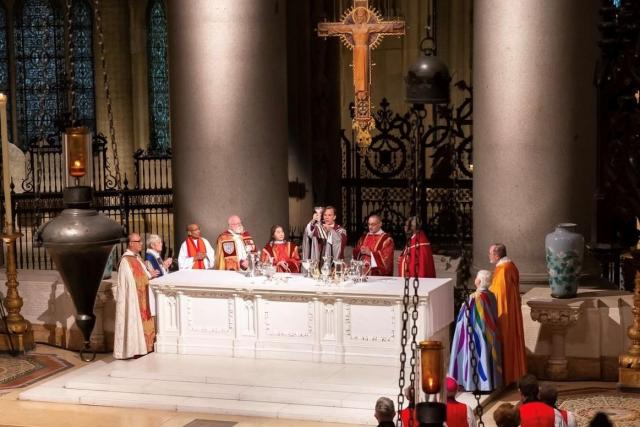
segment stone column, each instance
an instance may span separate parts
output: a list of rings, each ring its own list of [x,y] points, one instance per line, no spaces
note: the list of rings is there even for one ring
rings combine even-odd
[[[225,0],[191,0],[187,7],[183,0],[168,0],[168,23],[173,171],[175,233],[178,243],[184,239],[186,223],[199,222],[205,236],[213,243],[217,235],[226,228],[226,218],[232,214],[239,214],[259,246],[264,245],[272,224],[288,225],[286,64],[285,15],[285,1]]]
[[[540,322],[542,326],[551,328],[551,354],[547,362],[545,371],[548,379],[555,380],[565,380],[569,377],[568,368],[568,361],[566,357],[565,339],[568,329],[577,321],[581,314],[584,301],[572,300],[531,300],[527,302],[531,309],[531,316],[532,320]]]
[[[474,3],[474,68],[473,75],[474,97],[474,192],[473,221],[474,269],[489,268],[487,254],[491,242],[501,242],[507,244],[508,254],[520,268],[521,282],[547,282],[544,237],[559,222],[575,222],[588,243],[595,209],[596,93],[593,83],[594,68],[598,54],[598,0],[531,0],[527,1],[488,0]]]

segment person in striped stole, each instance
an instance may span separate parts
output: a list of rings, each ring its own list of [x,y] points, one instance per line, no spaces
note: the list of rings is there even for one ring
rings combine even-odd
[[[141,248],[143,247],[139,233],[131,233],[128,238],[128,248],[123,254],[118,269],[118,281],[115,294],[116,304],[114,340],[114,349],[113,354],[115,359],[125,359],[145,355],[153,350],[156,332],[154,319],[149,302],[149,280],[151,275],[140,257]]]
[[[480,270],[475,278],[476,291],[468,297],[468,304],[463,304],[456,319],[456,326],[452,344],[451,355],[448,375],[457,381],[459,385],[468,391],[474,391],[476,387],[473,378],[473,369],[471,365],[471,353],[469,347],[469,339],[472,339],[475,345],[475,356],[477,360],[478,386],[481,391],[490,391],[501,387],[503,379],[502,374],[502,364],[501,339],[498,324],[497,304],[496,297],[488,290],[491,283],[491,273],[487,270]],[[472,333],[470,338],[468,328],[470,324]]]
[[[271,229],[270,240],[262,250],[260,260],[263,264],[270,260],[274,266],[276,266],[278,272],[283,272],[300,273],[300,257],[297,245],[292,242],[285,240],[285,234],[283,226],[279,225],[274,225]]]

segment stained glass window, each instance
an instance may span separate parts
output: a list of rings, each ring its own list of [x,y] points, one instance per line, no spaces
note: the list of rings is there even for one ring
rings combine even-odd
[[[76,118],[80,120],[86,126],[95,131],[95,90],[94,75],[92,25],[92,10],[89,4],[86,0],[74,0],[72,7],[72,33],[74,48],[73,56],[74,66],[74,71]]]
[[[3,5],[0,3],[0,92],[8,96],[9,97],[7,104],[8,123],[11,123],[11,106],[10,87],[8,64],[9,53],[7,41],[7,30],[8,32],[6,11]],[[11,140],[11,132],[9,132],[9,137]]]
[[[170,134],[169,84],[168,75],[167,40],[167,26],[166,15],[163,0],[152,0],[149,8],[148,27],[148,40],[149,98],[150,122],[150,138],[149,151],[164,153],[171,147]]]
[[[57,133],[56,121],[65,110],[64,81],[64,45],[62,16],[50,0],[25,0],[16,14],[15,37],[16,87],[16,116],[18,128],[18,145],[24,148],[39,138],[41,129],[45,137]],[[41,114],[41,99],[44,103],[44,115]]]

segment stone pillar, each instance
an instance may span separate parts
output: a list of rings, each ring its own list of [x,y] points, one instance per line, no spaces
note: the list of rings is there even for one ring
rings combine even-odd
[[[595,209],[596,93],[593,83],[594,68],[598,54],[598,0],[538,0],[532,1],[489,0],[474,3],[474,68],[473,75],[474,97],[474,192],[473,221],[474,269],[489,268],[487,254],[491,242],[501,242],[507,245],[509,255],[519,267],[522,282],[547,282],[544,237],[559,222],[575,222],[588,243]]]
[[[187,8],[183,0],[168,0],[168,25],[172,132],[175,233],[178,243],[184,239],[186,224],[193,222],[199,223],[205,236],[213,243],[217,235],[227,227],[226,220],[230,214],[239,214],[259,246],[265,244],[272,224],[288,225],[287,166],[287,136],[285,1],[225,0],[191,0]]]
[[[576,322],[582,313],[582,307],[585,301],[571,300],[531,300],[527,302],[531,309],[531,316],[532,320],[540,322],[542,326],[551,328],[551,354],[547,362],[545,372],[548,379],[555,380],[567,380],[569,375],[568,368],[568,361],[566,357],[565,339],[568,328]]]

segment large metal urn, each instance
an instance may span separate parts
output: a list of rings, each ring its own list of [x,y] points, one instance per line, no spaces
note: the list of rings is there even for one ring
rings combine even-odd
[[[91,350],[90,337],[95,324],[94,303],[108,258],[115,244],[127,240],[122,225],[90,208],[93,194],[93,186],[77,185],[65,188],[63,196],[66,209],[59,215],[39,228],[34,237],[35,244],[46,248],[62,278],[67,290],[70,294],[77,312],[76,323],[84,336],[84,348],[79,352],[84,361],[94,360],[95,352],[88,358],[85,354]],[[85,161],[93,156],[89,153],[74,156],[73,147],[68,147],[67,140],[72,140],[78,131],[83,134],[79,138],[90,148],[90,135],[81,130],[70,129],[65,137],[65,155],[67,159],[68,171],[76,184],[80,184],[80,170],[91,171]]]
[[[41,226],[36,235],[36,243],[46,248],[62,278],[67,290],[70,294],[77,312],[76,323],[83,335],[84,345],[81,355],[90,349],[90,337],[95,324],[95,316],[93,312],[95,300],[109,256],[115,244],[127,240],[121,225],[90,207],[92,187],[73,187],[65,189],[64,194],[66,209],[58,216]]]

